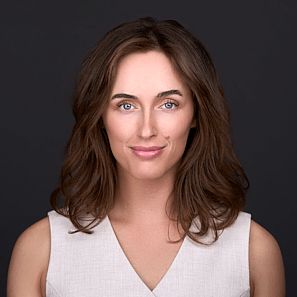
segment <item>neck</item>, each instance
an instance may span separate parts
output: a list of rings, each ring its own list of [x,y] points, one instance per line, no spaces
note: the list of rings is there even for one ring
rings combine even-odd
[[[114,207],[109,214],[109,217],[118,220],[139,224],[150,224],[154,223],[158,224],[168,222],[169,218],[166,214],[170,215],[170,209],[173,197],[174,175],[173,173],[169,173],[157,179],[147,180],[141,180],[134,177],[120,169],[118,171],[118,184],[116,192]]]

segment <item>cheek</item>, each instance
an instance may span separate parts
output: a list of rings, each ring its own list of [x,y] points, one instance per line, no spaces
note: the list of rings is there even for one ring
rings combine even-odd
[[[134,114],[120,114],[122,113],[115,114],[111,113],[113,114],[107,114],[104,120],[105,125],[108,136],[110,143],[110,145],[114,144],[118,142],[125,142],[132,137],[135,133],[135,129],[136,125],[135,126],[136,115]]]
[[[162,135],[166,137],[170,141],[187,139],[190,128],[191,122],[188,120],[191,119],[191,115],[187,113],[169,112],[161,114],[158,117],[159,126],[162,131]]]

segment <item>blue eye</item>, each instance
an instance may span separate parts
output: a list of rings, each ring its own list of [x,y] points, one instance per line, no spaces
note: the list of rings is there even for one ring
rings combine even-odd
[[[121,103],[117,105],[120,109],[127,111],[129,111],[135,109],[135,108],[131,103],[127,102],[121,102]],[[161,106],[166,108],[162,108],[164,109],[171,110],[176,108],[179,104],[177,102],[173,102],[170,101],[166,102]]]
[[[134,108],[132,105],[133,104],[127,103],[123,103],[119,105],[120,108],[126,110],[130,110]]]
[[[178,106],[178,104],[173,102],[169,102],[171,101],[165,103],[161,106],[165,106],[165,109],[173,109]]]

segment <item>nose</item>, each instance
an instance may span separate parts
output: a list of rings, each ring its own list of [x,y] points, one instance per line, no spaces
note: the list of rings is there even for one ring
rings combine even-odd
[[[138,130],[138,136],[142,138],[147,140],[157,135],[157,125],[153,110],[145,110],[147,111],[143,111]]]

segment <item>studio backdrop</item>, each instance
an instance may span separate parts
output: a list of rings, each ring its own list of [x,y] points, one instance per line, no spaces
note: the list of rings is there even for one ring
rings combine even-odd
[[[232,136],[235,151],[252,185],[247,197],[246,211],[252,214],[252,219],[268,230],[277,239],[282,252],[285,266],[287,286],[287,296],[296,296],[297,247],[296,220],[297,207],[296,184],[296,120],[297,44],[296,40],[297,16],[297,0],[262,0],[240,1],[231,0],[187,1],[17,1],[2,3],[0,12],[1,72],[0,98],[1,102],[1,208],[0,295],[5,297],[7,272],[12,249],[19,235],[32,224],[45,217],[50,209],[49,196],[57,185],[63,158],[63,150],[71,132],[74,121],[71,111],[71,102],[76,77],[83,59],[106,32],[121,23],[148,16],[164,19],[175,19],[202,41],[211,54],[228,101],[232,117]]]

